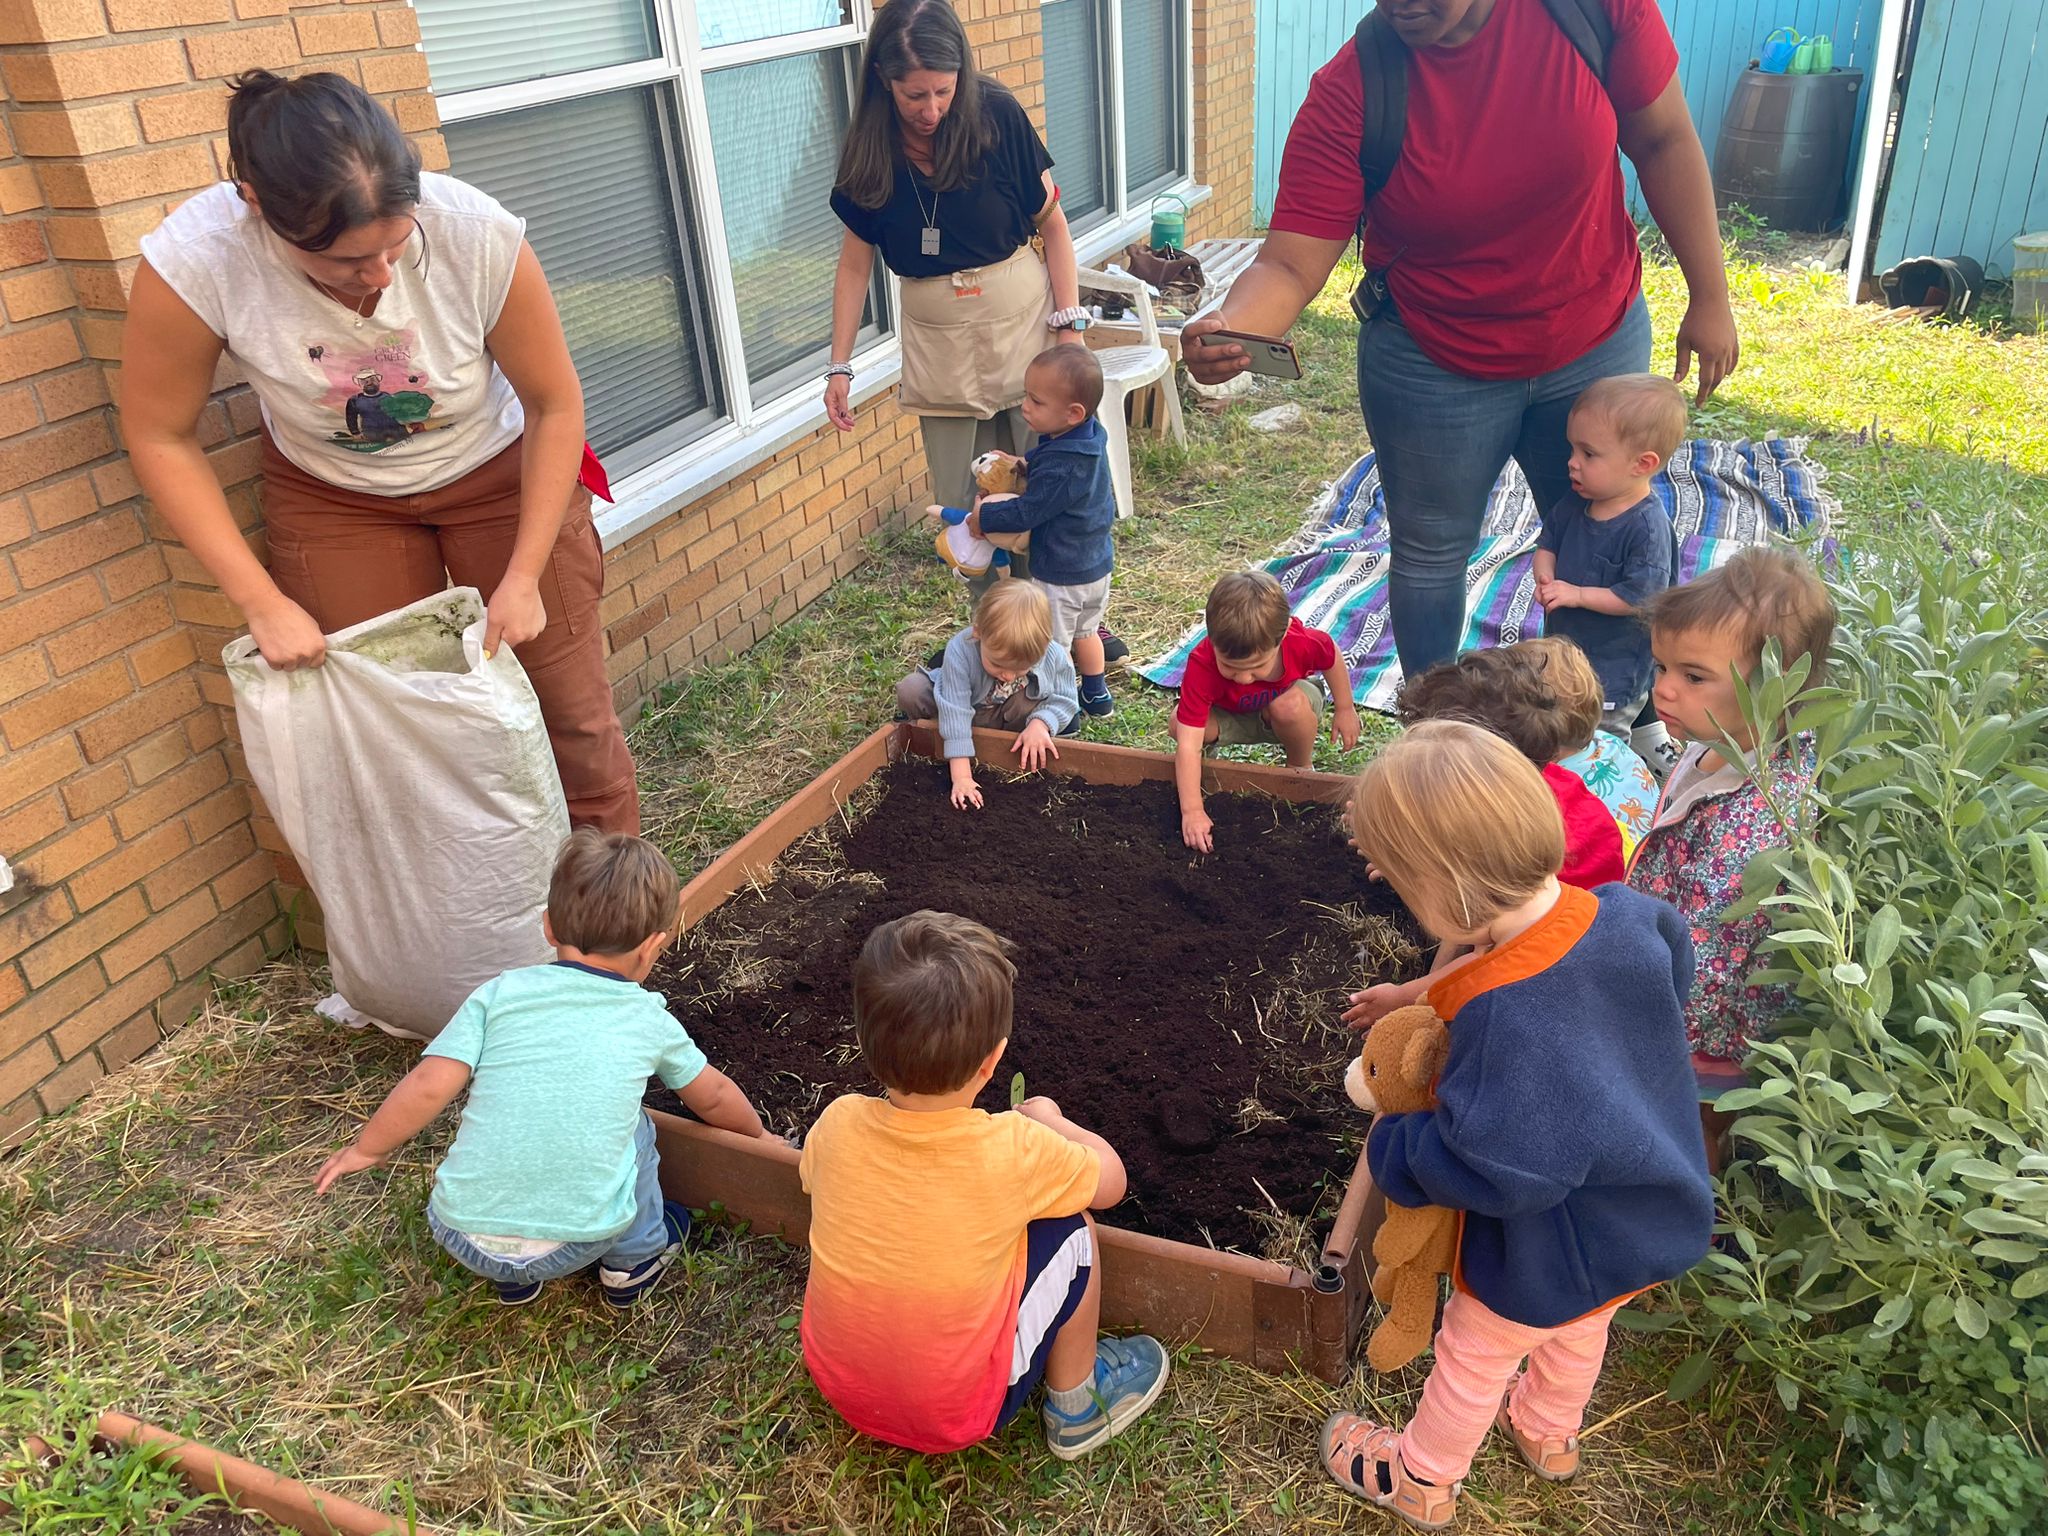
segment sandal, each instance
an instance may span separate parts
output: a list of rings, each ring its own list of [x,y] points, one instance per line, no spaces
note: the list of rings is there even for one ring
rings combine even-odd
[[[1525,1436],[1512,1422],[1509,1410],[1510,1390],[1503,1398],[1495,1423],[1507,1436],[1531,1471],[1543,1480],[1556,1483],[1568,1482],[1577,1475],[1580,1464],[1580,1444],[1576,1435],[1560,1440],[1541,1439]]]
[[[1445,1487],[1420,1482],[1407,1473],[1398,1453],[1398,1432],[1355,1414],[1337,1413],[1326,1419],[1319,1438],[1323,1468],[1346,1491],[1388,1511],[1414,1529],[1431,1532],[1446,1529],[1454,1520],[1461,1483]],[[1381,1492],[1381,1468],[1385,1469],[1386,1492]]]

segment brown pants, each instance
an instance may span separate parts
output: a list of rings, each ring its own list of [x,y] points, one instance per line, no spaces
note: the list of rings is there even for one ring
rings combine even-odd
[[[264,506],[271,574],[282,592],[305,609],[329,634],[437,593],[450,584],[473,586],[488,599],[508,567],[518,524],[521,452],[518,441],[458,481],[420,495],[382,496],[335,487],[292,464],[266,436],[263,461]],[[603,584],[603,557],[586,493],[579,491],[538,584],[548,620],[541,634],[514,649],[534,688],[548,729],[572,824],[637,834],[640,816],[634,765],[616,712],[606,671],[599,608]]]

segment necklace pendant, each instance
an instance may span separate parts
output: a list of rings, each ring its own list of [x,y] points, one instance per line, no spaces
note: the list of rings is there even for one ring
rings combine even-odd
[[[927,256],[937,256],[940,251],[940,230],[936,227],[927,226],[922,230],[921,253]]]

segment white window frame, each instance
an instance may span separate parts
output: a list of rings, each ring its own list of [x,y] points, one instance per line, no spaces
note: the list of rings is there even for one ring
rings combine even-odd
[[[709,349],[727,414],[719,424],[690,443],[614,481],[615,503],[597,508],[596,523],[605,549],[613,549],[826,425],[820,382],[804,381],[769,399],[755,400],[747,377],[738,308],[712,146],[704,76],[721,68],[859,46],[874,15],[874,0],[850,0],[847,24],[715,47],[699,45],[694,0],[651,0],[660,46],[655,58],[436,96],[441,119],[445,125],[631,88],[669,87],[679,116],[688,222],[701,248],[694,251],[715,333]],[[1108,74],[1110,151],[1118,202],[1076,238],[1082,264],[1096,263],[1148,230],[1150,199],[1171,190],[1195,205],[1210,194],[1188,176],[1145,193],[1142,208],[1132,209],[1123,182],[1120,0],[1108,0],[1113,16]],[[889,277],[880,337],[855,351],[852,402],[857,408],[894,387],[900,374],[896,281]],[[1181,0],[1182,162],[1193,166],[1192,0]]]
[[[1192,49],[1194,0],[1177,0],[1181,83],[1180,162],[1187,170],[1141,189],[1129,187],[1126,149],[1123,56],[1123,0],[1102,0],[1105,47],[1099,60],[1103,98],[1106,104],[1104,158],[1105,178],[1113,195],[1105,209],[1091,213],[1076,234],[1093,246],[1104,228],[1120,232],[1125,236],[1105,249],[1116,250],[1149,229],[1152,199],[1170,193],[1186,196],[1193,185],[1194,146],[1193,107],[1194,99]]]

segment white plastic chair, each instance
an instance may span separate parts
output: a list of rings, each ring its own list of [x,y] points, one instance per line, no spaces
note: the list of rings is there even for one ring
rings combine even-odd
[[[1154,419],[1161,436],[1170,433],[1177,443],[1186,439],[1171,354],[1161,343],[1148,285],[1126,273],[1083,267],[1077,271],[1080,287],[1129,295],[1138,318],[1141,343],[1095,348],[1095,356],[1104,374],[1105,389],[1099,416],[1108,438],[1114,492],[1119,518],[1129,517],[1134,509],[1126,402],[1134,394],[1154,388],[1163,398],[1163,415],[1155,408]]]

